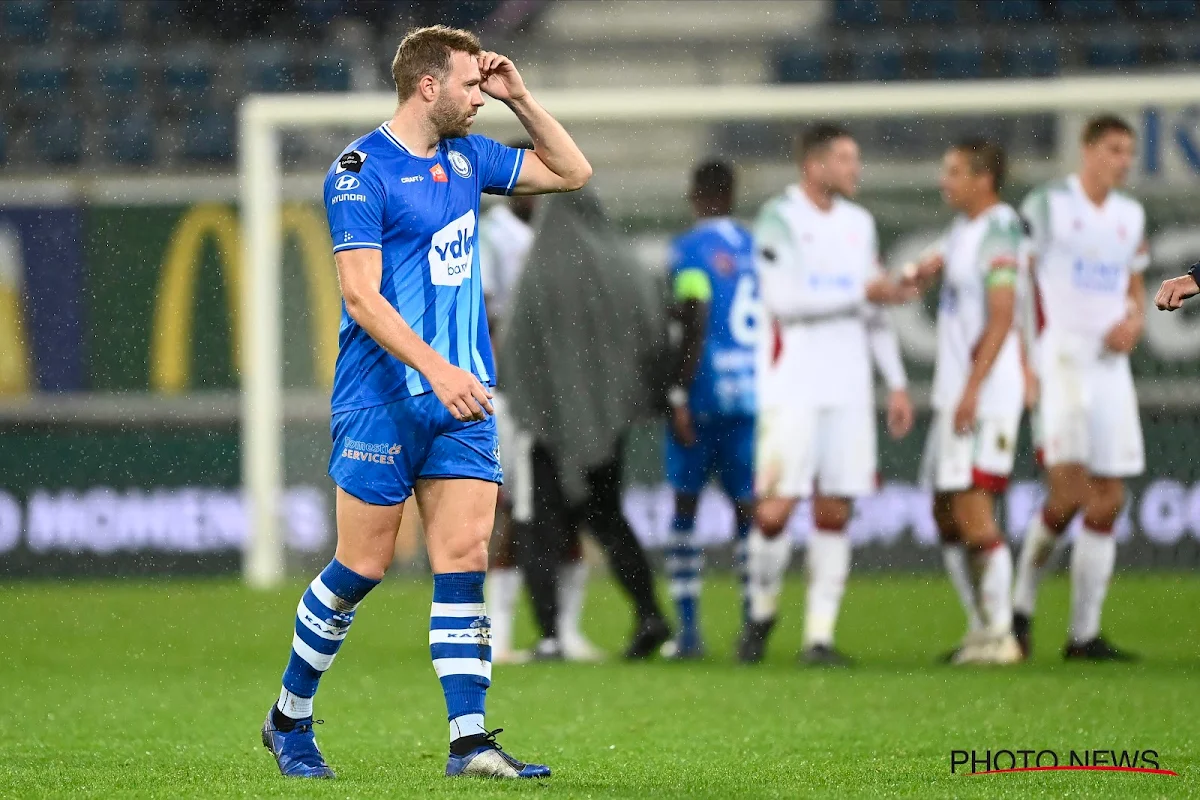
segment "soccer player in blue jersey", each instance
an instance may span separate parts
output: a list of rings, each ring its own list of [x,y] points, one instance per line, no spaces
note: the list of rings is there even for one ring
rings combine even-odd
[[[534,100],[510,59],[482,49],[476,36],[466,31],[437,26],[412,31],[402,40],[391,66],[400,102],[392,119],[350,144],[327,172],[324,195],[344,303],[332,400],[330,474],[336,483],[337,546],[334,559],[311,584],[298,605],[291,651],[280,695],[264,723],[261,736],[285,776],[330,778],[334,775],[315,744],[312,705],[320,677],[330,666],[364,597],[379,583],[392,560],[404,501],[414,493],[422,515],[434,583],[429,639],[431,654],[449,712],[450,748],[446,776],[529,778],[550,775],[547,766],[521,763],[503,751],[485,725],[484,702],[491,675],[490,629],[483,593],[488,547],[501,475],[490,389],[495,375],[480,281],[476,229],[481,193],[528,194],[576,190],[590,178],[591,166],[565,130]],[[505,103],[520,119],[535,147],[531,150],[512,149],[468,132],[485,94]]]
[[[665,656],[684,659],[701,657],[704,651],[698,618],[701,554],[693,541],[698,497],[711,474],[717,476],[725,493],[736,504],[735,562],[742,573],[745,541],[753,518],[753,470],[755,423],[754,367],[759,311],[751,232],[730,217],[734,199],[734,172],[728,164],[719,160],[700,163],[693,175],[689,201],[698,222],[671,243],[670,279],[674,300],[672,312],[673,339],[677,342],[674,384],[670,390],[671,419],[666,451],[667,476],[674,491],[675,509],[666,560],[671,592],[681,624],[678,637],[663,647]]]

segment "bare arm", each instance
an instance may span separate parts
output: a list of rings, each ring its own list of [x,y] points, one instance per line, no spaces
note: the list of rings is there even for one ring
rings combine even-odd
[[[1106,334],[1105,345],[1108,350],[1118,353],[1128,353],[1133,350],[1141,336],[1144,326],[1145,292],[1144,275],[1140,272],[1131,273],[1127,293],[1127,313],[1123,320],[1115,326]]]
[[[972,361],[972,366],[963,395],[955,415],[955,427],[958,433],[964,434],[970,431],[974,424],[979,394],[984,381],[990,372],[1013,326],[1015,307],[1015,289],[1011,283],[989,287],[987,294],[988,316],[984,330],[976,346]]]
[[[488,391],[474,375],[450,364],[413,331],[396,309],[381,295],[382,253],[378,249],[362,248],[336,252],[335,257],[341,289],[348,314],[382,347],[392,356],[421,373],[430,383],[437,397],[457,419],[482,419],[493,412]]]
[[[513,194],[521,195],[571,191],[582,188],[592,175],[592,169],[586,158],[562,125],[541,106],[528,90],[511,60],[497,53],[485,51],[478,56],[482,80],[481,89],[490,96],[502,101],[514,112],[534,143],[534,150],[525,157]]]

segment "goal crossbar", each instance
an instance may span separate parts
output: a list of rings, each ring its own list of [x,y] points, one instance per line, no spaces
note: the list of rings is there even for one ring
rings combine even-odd
[[[282,440],[283,436],[281,258],[282,249],[279,132],[303,127],[376,125],[392,116],[397,100],[394,93],[251,95],[240,106],[238,163],[244,255],[250,279],[243,281],[242,319],[255,321],[241,327],[243,361],[241,414],[243,487],[247,497],[250,535],[243,561],[243,576],[251,586],[270,587],[285,578],[284,546],[277,512],[283,488]],[[757,121],[812,118],[845,118],[1089,111],[1200,102],[1200,75],[1161,75],[1091,77],[1087,76],[1029,80],[678,87],[550,90],[537,93],[544,106],[564,124],[591,123]],[[518,123],[500,102],[490,102],[480,110],[479,123],[499,129],[516,127]]]

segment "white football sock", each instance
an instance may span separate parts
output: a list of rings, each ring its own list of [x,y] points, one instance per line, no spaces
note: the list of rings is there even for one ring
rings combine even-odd
[[[791,558],[791,543],[785,531],[770,540],[757,528],[753,527],[750,533],[747,545],[747,585],[750,621],[764,622],[775,617],[783,577]]]
[[[1011,554],[1006,544],[1000,543],[987,549],[972,554],[973,568],[972,572],[977,576],[975,584],[976,592],[986,630],[993,635],[1009,632],[1012,626],[1012,609],[1011,596],[1013,571]]]
[[[491,644],[493,652],[505,654],[512,652],[515,605],[523,581],[521,573],[517,568],[490,568],[485,583],[485,603],[491,622]]]
[[[1073,546],[1070,565],[1071,571],[1071,603],[1070,640],[1075,643],[1084,643],[1097,637],[1100,632],[1101,612],[1114,566],[1116,543],[1112,533],[1102,533],[1091,529],[1085,524],[1080,529]]]
[[[818,645],[833,646],[834,630],[851,563],[851,544],[848,536],[843,533],[818,530],[813,532],[808,541],[807,558],[808,579],[804,633],[803,641],[805,648]]]
[[[1030,523],[1020,552],[1014,588],[1014,610],[1028,616],[1033,616],[1040,582],[1046,570],[1066,546],[1066,534],[1055,535],[1045,523],[1042,514],[1038,512]]]
[[[277,709],[286,716],[292,719],[302,719],[313,716],[313,697],[306,698],[298,696],[283,688],[276,705]]]
[[[950,580],[958,595],[968,621],[968,634],[983,629],[983,623],[968,567],[965,547],[961,543],[943,544],[941,548],[943,562]]]
[[[581,559],[580,561],[564,564],[559,569],[559,578],[558,591],[559,607],[557,625],[559,636],[564,639],[582,639],[581,620],[588,576],[588,564]]]

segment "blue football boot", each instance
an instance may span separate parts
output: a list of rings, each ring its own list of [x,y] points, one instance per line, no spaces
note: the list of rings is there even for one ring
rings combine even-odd
[[[521,778],[537,778],[548,777],[552,774],[550,768],[543,765],[523,763],[504,752],[495,737],[504,729],[497,729],[477,737],[479,745],[466,754],[461,756],[450,753],[445,772],[446,777]]]
[[[274,706],[268,713],[261,731],[262,743],[273,755],[283,776],[288,777],[333,779],[335,775],[318,749],[313,730],[314,721],[310,718],[298,721],[292,731],[284,732],[277,729],[273,723]]]

